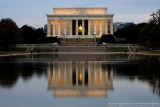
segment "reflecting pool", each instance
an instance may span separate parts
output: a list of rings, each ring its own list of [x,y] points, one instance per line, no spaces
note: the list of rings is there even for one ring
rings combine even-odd
[[[160,57],[156,56],[125,55],[61,55],[47,54],[45,55],[31,55],[4,57],[0,57],[0,107],[83,107],[137,107],[142,106],[145,107],[160,107]]]

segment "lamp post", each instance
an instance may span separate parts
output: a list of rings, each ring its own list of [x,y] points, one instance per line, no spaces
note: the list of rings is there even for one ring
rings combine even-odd
[[[94,40],[95,43],[96,41],[96,34],[93,34]]]
[[[64,36],[63,39],[64,42],[66,42],[66,34],[62,35]]]

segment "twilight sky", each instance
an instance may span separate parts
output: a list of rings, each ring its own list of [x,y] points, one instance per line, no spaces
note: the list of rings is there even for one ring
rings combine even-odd
[[[32,26],[36,27],[36,25],[40,25],[42,27],[47,23],[47,19],[46,14],[52,14],[52,8],[59,7],[107,7],[108,9],[108,13],[110,14],[114,14],[114,22],[132,22],[137,23],[146,22],[149,20],[151,12],[156,12],[159,8],[160,10],[160,0],[0,0],[0,19],[5,18],[10,18],[14,20],[17,24],[20,28],[21,27],[26,24],[30,26]]]

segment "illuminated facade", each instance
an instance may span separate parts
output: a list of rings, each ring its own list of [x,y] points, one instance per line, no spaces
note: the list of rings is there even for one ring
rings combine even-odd
[[[107,8],[53,8],[53,15],[47,15],[48,27],[47,36],[49,37],[53,36],[53,37],[57,36],[59,38],[96,38],[94,37],[99,38],[104,34],[113,34],[113,14],[107,14]]]
[[[49,63],[48,70],[48,90],[53,90],[54,96],[55,97],[106,97],[107,95],[107,90],[113,90],[113,69],[111,66],[108,70],[106,67],[103,67],[102,63],[98,62],[88,61],[61,61],[57,62]]]

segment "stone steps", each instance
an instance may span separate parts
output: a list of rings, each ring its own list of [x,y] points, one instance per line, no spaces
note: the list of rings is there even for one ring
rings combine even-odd
[[[94,42],[94,39],[92,38],[69,38],[71,39],[67,38],[66,41],[67,42]]]
[[[61,43],[60,46],[98,46],[98,43],[94,42],[63,42],[65,43]]]

